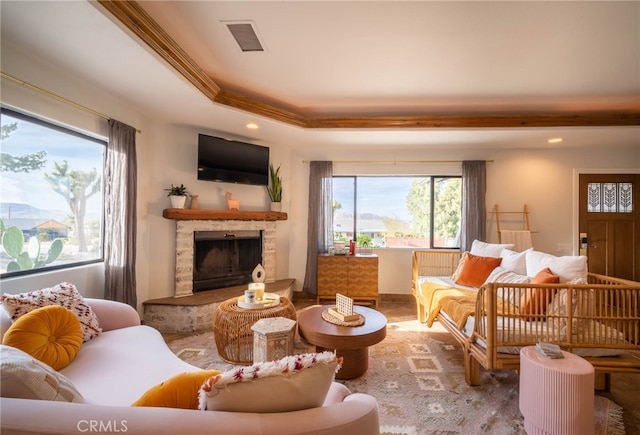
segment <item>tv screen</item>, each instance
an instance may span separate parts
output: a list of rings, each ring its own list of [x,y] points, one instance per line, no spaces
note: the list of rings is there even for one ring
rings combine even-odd
[[[268,182],[269,170],[269,147],[262,146],[205,135],[199,133],[198,140],[198,179],[203,180],[266,186]]]

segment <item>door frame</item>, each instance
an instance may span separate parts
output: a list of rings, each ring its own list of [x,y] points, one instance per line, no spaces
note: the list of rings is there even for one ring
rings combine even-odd
[[[579,255],[579,176],[582,174],[640,174],[640,169],[636,168],[573,168],[573,180],[572,193],[573,197],[572,202],[572,249],[573,255]],[[640,206],[639,204],[635,206]]]

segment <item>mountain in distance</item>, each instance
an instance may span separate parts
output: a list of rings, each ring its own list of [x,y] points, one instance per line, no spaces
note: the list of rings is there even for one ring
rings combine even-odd
[[[20,203],[0,203],[0,218],[5,219],[53,219],[61,222],[72,213],[60,210],[45,210],[34,207],[28,204]]]

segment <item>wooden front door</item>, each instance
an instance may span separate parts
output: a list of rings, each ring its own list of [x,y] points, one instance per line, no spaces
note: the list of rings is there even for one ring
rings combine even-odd
[[[589,271],[610,276],[633,280],[640,280],[640,174],[580,174],[579,179],[579,230],[581,239],[580,254],[587,255]]]

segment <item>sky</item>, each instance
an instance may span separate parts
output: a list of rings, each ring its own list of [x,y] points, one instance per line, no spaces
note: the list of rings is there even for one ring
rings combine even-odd
[[[44,177],[45,172],[51,174],[54,170],[54,162],[61,163],[66,159],[71,169],[80,169],[89,171],[95,167],[102,174],[102,157],[105,147],[93,142],[22,120],[3,113],[1,119],[2,126],[17,122],[19,127],[11,133],[9,137],[0,142],[0,153],[20,156],[43,150],[47,151],[45,167],[38,171],[27,173],[0,172],[0,203],[25,203],[41,209],[50,210],[60,210],[70,214],[69,207],[62,196],[54,192]],[[89,199],[91,207],[100,207],[100,195],[95,195]]]
[[[406,196],[414,177],[404,177],[390,176],[388,177],[358,177],[358,213],[369,213],[402,220],[412,220],[408,210]],[[334,199],[342,205],[341,212],[353,211],[353,187],[352,178],[339,178],[334,178]]]

